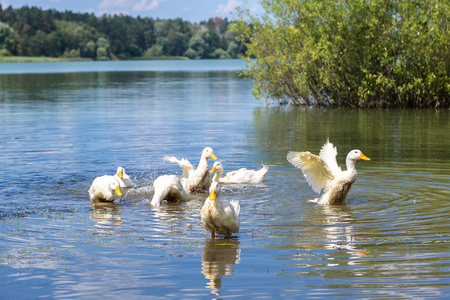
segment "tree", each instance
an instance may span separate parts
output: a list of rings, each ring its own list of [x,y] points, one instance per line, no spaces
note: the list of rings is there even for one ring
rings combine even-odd
[[[134,44],[131,44],[126,47],[126,53],[131,57],[137,57],[142,56],[143,52],[141,48],[138,46]]]
[[[186,51],[188,47],[188,43],[189,39],[187,35],[179,32],[177,32],[173,29],[170,29],[167,37],[167,41],[165,44],[165,52],[167,55],[174,56],[182,56],[185,51]]]
[[[202,32],[197,32],[189,41],[189,47],[187,51],[186,51],[184,55],[190,58],[192,58],[199,59],[204,57],[206,52],[205,53],[205,49],[206,43],[202,37]]]
[[[106,49],[101,47],[98,47],[96,53],[96,59],[99,60],[109,60],[108,54]]]
[[[241,11],[240,20],[232,25],[232,31],[248,49],[245,57],[249,61],[256,58],[245,75],[255,78],[254,93],[256,97],[281,103],[334,106],[335,105],[358,107],[425,106],[446,107],[450,105],[450,40],[450,3],[437,0],[420,1],[394,0],[319,1],[311,0],[296,1],[292,0],[262,0],[266,14],[259,18],[250,16],[248,11]]]
[[[14,30],[7,24],[0,22],[0,49],[5,49],[9,51],[10,51],[13,44],[14,36]]]
[[[9,53],[13,55],[34,56],[47,56],[58,57],[79,54],[80,57],[86,57],[94,59],[108,59],[112,57],[123,59],[142,55],[144,53],[145,57],[164,56],[181,56],[188,52],[189,57],[204,58],[224,57],[223,53],[216,50],[223,49],[228,53],[229,43],[235,39],[227,30],[229,23],[227,19],[215,18],[208,21],[211,30],[205,30],[206,22],[198,24],[191,24],[179,18],[164,20],[123,15],[105,15],[98,17],[91,13],[77,13],[69,11],[60,12],[52,9],[45,10],[35,7],[23,6],[14,10],[11,5],[4,11],[0,4],[0,22],[8,25],[14,34],[9,35],[8,43],[0,42],[2,46],[8,44]],[[188,51],[189,42],[195,32],[200,32],[198,37],[193,40],[200,43],[193,46],[194,48]],[[244,49],[238,45],[238,51]],[[103,43],[99,40],[103,36]]]
[[[233,41],[232,40],[229,44],[226,52],[227,52],[229,56],[234,58],[237,57],[238,51],[238,45]]]
[[[146,58],[150,58],[163,56],[163,48],[161,45],[155,44],[145,52],[143,56]]]
[[[201,58],[197,56],[197,52],[191,48],[188,48],[184,54],[184,56],[185,56],[191,59],[196,59]]]
[[[107,40],[104,38],[102,37],[98,39],[96,43],[97,47],[96,54],[96,59],[99,60],[109,60],[109,44]]]
[[[214,51],[212,59],[213,58],[223,59],[227,59],[231,58],[229,54],[224,50],[220,48],[219,48]]]
[[[90,40],[86,45],[84,51],[85,57],[94,58],[95,58],[96,52],[96,43],[94,41]]]
[[[220,40],[218,34],[214,31],[206,31],[202,33],[202,38],[205,42],[205,47],[204,45],[205,50],[204,54],[202,58],[213,58],[214,56],[214,51],[218,48],[220,47]]]
[[[116,39],[112,41],[111,46],[111,52],[120,57],[122,55],[126,55],[124,54],[125,50],[125,47],[123,43],[120,39]]]

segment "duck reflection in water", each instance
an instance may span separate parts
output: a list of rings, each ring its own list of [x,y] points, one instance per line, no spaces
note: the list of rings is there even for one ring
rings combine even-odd
[[[236,239],[211,239],[209,238],[205,240],[202,252],[202,272],[206,279],[211,280],[206,286],[211,289],[211,293],[219,295],[222,284],[222,276],[231,275],[234,273],[234,265],[240,261],[240,242]]]
[[[308,243],[301,240],[301,247],[310,250],[320,250],[324,249],[333,250],[338,250],[329,252],[330,256],[327,265],[329,267],[333,267],[337,265],[351,265],[364,264],[364,258],[369,252],[360,241],[364,241],[364,234],[360,232],[360,226],[356,226],[356,221],[353,215],[353,210],[345,205],[336,205],[332,206],[315,206],[311,213],[306,215],[305,222],[312,224],[320,224],[309,228],[305,228],[309,235],[314,237],[314,243]]]
[[[108,232],[116,228],[120,228],[122,223],[121,210],[120,205],[116,204],[112,202],[100,202],[96,201],[91,203],[91,211],[90,215],[91,219],[97,222],[95,226],[97,232],[103,233]]]

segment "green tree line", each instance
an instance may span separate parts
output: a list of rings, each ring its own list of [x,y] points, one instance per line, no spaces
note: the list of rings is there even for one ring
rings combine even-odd
[[[246,56],[249,67],[245,74],[255,79],[254,95],[265,100],[298,105],[348,106],[357,107],[450,107],[450,2],[437,0],[360,0],[348,1],[326,0],[261,0],[265,13],[257,17],[253,16],[247,11],[241,11],[240,20],[233,25],[231,30],[248,49]]]
[[[125,15],[105,15],[98,17],[91,13],[76,13],[69,11],[62,12],[51,9],[43,10],[37,7],[30,7],[26,6],[15,9],[10,6],[4,10],[0,4],[0,55],[61,57],[86,58],[98,60],[167,57],[180,56],[195,59],[236,58],[245,51],[245,47],[238,42],[228,29],[230,23],[227,18],[223,19],[218,17],[196,24],[185,21],[179,18],[162,20],[150,18],[133,17]]]

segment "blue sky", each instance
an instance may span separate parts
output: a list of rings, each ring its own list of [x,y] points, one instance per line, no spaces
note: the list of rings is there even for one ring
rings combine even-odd
[[[4,9],[11,5],[15,8],[18,8],[26,5],[39,7],[43,9],[70,10],[76,12],[84,12],[93,13],[96,15],[111,14],[122,14],[134,16],[148,17],[164,19],[181,17],[184,20],[197,23],[201,21],[205,21],[216,16],[232,19],[236,15],[235,8],[237,6],[249,8],[253,13],[257,13],[261,11],[259,0],[0,0],[1,5]]]

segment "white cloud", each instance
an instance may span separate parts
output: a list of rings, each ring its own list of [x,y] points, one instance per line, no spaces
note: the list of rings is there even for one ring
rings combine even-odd
[[[150,11],[159,8],[160,4],[168,0],[137,0],[139,1],[133,0],[102,0],[102,2],[97,6],[98,8],[108,12],[123,11],[130,9],[133,11],[138,12]]]
[[[187,13],[192,12],[192,8],[190,7],[184,6],[181,11],[185,13]]]
[[[99,4],[98,3],[97,7],[104,10],[109,10],[113,11],[114,10],[128,8],[132,5],[133,1],[131,0],[104,0]]]
[[[158,8],[159,8],[160,4],[168,0],[151,0],[150,4],[148,0],[140,0],[139,2],[133,5],[132,9],[137,12],[148,11],[154,10]]]
[[[227,15],[235,10],[236,7],[242,5],[243,2],[238,0],[228,0],[227,4],[225,5],[219,4],[216,12],[223,15]]]

